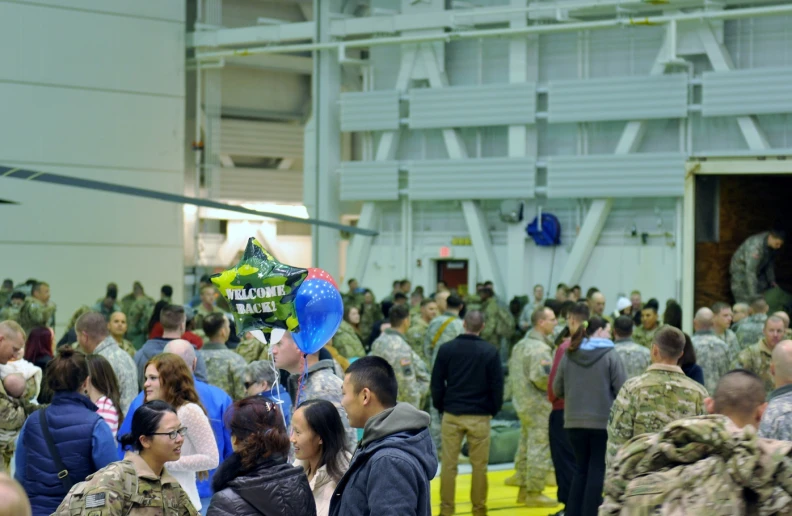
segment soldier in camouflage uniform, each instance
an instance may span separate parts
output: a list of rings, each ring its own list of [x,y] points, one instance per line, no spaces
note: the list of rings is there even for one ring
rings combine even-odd
[[[22,306],[25,300],[25,294],[18,292],[14,292],[11,296],[8,305],[0,309],[0,321],[9,320],[18,321],[19,314]]]
[[[713,313],[709,308],[703,307],[696,312],[693,323],[695,332],[691,339],[696,355],[696,362],[703,370],[706,390],[713,393],[721,377],[730,370],[730,365],[736,357],[732,357],[727,344],[716,336],[713,331]]]
[[[520,488],[517,501],[531,507],[555,507],[558,502],[542,495],[547,477],[551,470],[552,463],[550,459],[548,425],[549,417],[552,407],[547,397],[548,379],[553,360],[552,353],[548,340],[556,324],[555,312],[548,308],[540,308],[531,315],[531,331],[515,345],[509,360],[509,382],[511,386],[513,404],[521,423],[521,432],[519,445],[515,457],[515,481]]]
[[[441,292],[436,294],[435,299],[440,314],[430,322],[424,335],[424,350],[423,355],[430,358],[428,365],[431,368],[433,364],[437,351],[441,345],[455,338],[464,332],[463,322],[459,317],[463,304],[460,298],[447,292]]]
[[[214,313],[206,316],[203,321],[203,330],[209,341],[197,352],[203,357],[207,369],[208,383],[224,390],[232,399],[237,400],[246,397],[244,373],[247,362],[241,356],[227,348],[226,343],[230,335],[230,323],[224,314]]]
[[[774,231],[760,233],[750,237],[743,242],[734,254],[730,263],[731,289],[736,302],[750,301],[754,297],[760,295],[770,288],[776,286],[775,280],[774,261],[775,256],[784,243],[785,235],[782,231]]]
[[[485,287],[480,290],[479,296],[482,300],[481,311],[484,313],[486,321],[481,337],[493,345],[500,350],[502,340],[510,338],[515,330],[515,325],[514,318],[508,310],[500,306],[491,288]]]
[[[53,327],[55,323],[55,316],[56,306],[50,302],[50,288],[48,284],[40,281],[33,286],[31,296],[26,299],[20,310],[18,317],[18,321],[26,333],[30,333],[31,330],[38,327]]]
[[[692,417],[672,422],[658,433],[638,436],[622,447],[614,460],[605,487],[605,499],[599,510],[599,516],[634,515],[703,515],[788,514],[792,503],[792,443],[763,439],[755,432],[764,404],[764,391],[760,380],[750,373],[734,371],[723,377],[712,400],[707,400],[707,411],[715,415]]]
[[[641,325],[635,328],[632,337],[635,342],[647,348],[651,348],[652,343],[655,335],[661,326],[658,322],[657,306],[648,303],[641,311]]]
[[[9,301],[14,290],[13,281],[9,279],[5,279],[0,287],[0,307],[5,306]]]
[[[127,313],[128,323],[128,330],[127,335],[135,348],[139,350],[148,339],[148,324],[151,318],[156,302],[151,298],[145,295],[136,299],[131,305]]]
[[[438,310],[437,303],[433,300],[428,298],[421,301],[420,308],[420,317],[412,318],[410,326],[406,334],[406,338],[410,346],[417,355],[423,360],[425,364],[429,364],[429,357],[425,356],[424,343],[429,324],[438,314]]]
[[[244,336],[244,337],[233,351],[238,354],[248,363],[261,360],[269,360],[269,350],[267,344],[263,343],[257,339],[248,331]]]
[[[130,357],[134,357],[136,350],[130,341],[124,338],[127,330],[127,322],[126,315],[122,312],[115,312],[110,317],[108,324],[108,331],[121,349],[128,353]]]
[[[360,358],[366,355],[361,337],[356,328],[360,322],[360,315],[359,310],[356,306],[348,305],[344,311],[344,317],[336,333],[333,338],[333,345],[340,355],[348,359],[356,358]]]
[[[430,374],[425,364],[418,354],[414,352],[405,338],[405,334],[410,324],[409,311],[405,306],[395,305],[390,309],[389,318],[391,327],[387,329],[373,342],[370,355],[384,358],[394,370],[398,384],[398,396],[397,401],[409,403],[418,410],[422,410],[430,385]]]
[[[777,344],[772,353],[771,370],[774,381],[775,388],[769,396],[769,402],[763,414],[759,428],[759,435],[764,438],[788,441],[792,441],[792,340],[785,340]]]
[[[611,409],[608,427],[608,438],[606,464],[611,464],[619,448],[636,435],[660,431],[667,424],[677,419],[706,414],[704,400],[708,395],[706,390],[698,383],[688,378],[677,364],[683,353],[685,344],[685,336],[680,330],[667,326],[657,333],[652,348],[652,364],[645,373],[624,383]]]
[[[217,296],[217,288],[213,285],[205,285],[200,290],[201,304],[195,310],[195,315],[193,321],[195,332],[203,339],[205,343],[209,342],[209,336],[204,334],[203,326],[203,322],[206,317],[211,314],[225,314],[225,312],[214,304]]]
[[[772,315],[765,323],[763,338],[758,342],[742,351],[732,365],[732,368],[741,368],[752,372],[758,376],[764,381],[766,393],[772,392],[775,386],[773,378],[770,371],[771,357],[774,347],[783,339],[784,331],[784,324],[783,320]]]
[[[750,307],[751,315],[741,320],[736,326],[735,332],[740,346],[743,350],[754,343],[762,337],[764,326],[768,316],[769,306],[763,297],[757,297],[752,300]]]
[[[636,377],[644,374],[651,363],[651,355],[650,350],[643,346],[636,343],[632,340],[632,335],[634,330],[633,319],[628,316],[623,315],[616,318],[613,325],[614,341],[615,350],[619,355],[624,365],[628,379]]]
[[[125,314],[129,314],[131,307],[138,298],[144,296],[144,290],[142,284],[138,281],[133,282],[133,288],[132,292],[122,297],[121,302],[121,309]]]
[[[372,332],[374,324],[384,318],[381,305],[375,302],[374,294],[369,290],[367,288],[363,296],[363,302],[360,306],[360,318],[359,331],[363,342],[367,342]]]
[[[713,330],[715,335],[727,344],[731,359],[733,361],[742,350],[735,332],[731,330],[733,315],[732,309],[729,304],[722,302],[716,302],[711,308],[714,315],[713,320]]]
[[[348,293],[342,294],[342,300],[345,307],[350,307],[354,306],[359,308],[363,303],[363,294],[360,292],[359,285],[356,279],[352,278],[347,282],[349,289]]]

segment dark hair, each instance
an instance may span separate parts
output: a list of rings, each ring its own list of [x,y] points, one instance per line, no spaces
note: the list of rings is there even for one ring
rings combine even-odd
[[[576,301],[566,301],[561,303],[558,313],[559,317],[567,318],[571,310],[576,304]]]
[[[106,292],[106,298],[110,298],[114,300],[114,301],[117,299],[118,295],[118,288],[116,285],[110,284],[112,285],[108,285]]]
[[[164,331],[173,331],[178,330],[183,320],[186,321],[186,314],[183,306],[171,304],[166,306],[161,310],[159,318]]]
[[[211,281],[211,277],[209,274],[205,274],[200,277],[199,283],[209,284],[213,283]]]
[[[274,454],[285,458],[289,453],[290,443],[281,411],[278,405],[260,396],[252,396],[235,402],[225,413],[224,422],[229,429],[231,434],[237,438],[237,454],[240,458],[244,468],[250,469],[263,459],[268,458]]]
[[[392,283],[392,287],[400,287],[401,285],[401,281],[403,280],[394,280]]]
[[[719,301],[712,305],[711,309],[714,315],[718,315],[721,311],[727,308],[731,310],[732,306],[725,302]]]
[[[168,301],[163,300],[159,300],[154,306],[152,314],[148,324],[148,332],[150,333],[158,321],[160,323],[160,314],[163,308],[169,305]]]
[[[400,292],[396,293],[395,293],[393,297],[393,301],[402,300],[407,300],[407,296],[403,293]]]
[[[395,406],[397,401],[398,391],[398,383],[393,368],[385,359],[377,356],[365,356],[351,363],[346,372],[350,377],[350,382],[353,386],[356,394],[364,388],[368,388],[378,399],[381,404],[387,408]]]
[[[62,348],[57,356],[47,365],[47,385],[50,391],[55,392],[76,392],[79,387],[84,383],[89,374],[89,370],[86,355],[67,346]]]
[[[203,318],[202,328],[206,336],[210,339],[216,336],[224,326],[227,319],[224,313],[212,313]]]
[[[659,310],[659,302],[654,298],[650,298],[644,305],[642,309],[643,310],[648,308],[654,310],[656,314]]]
[[[676,328],[681,330],[682,324],[682,308],[677,302],[673,302],[668,304],[665,311],[663,315],[663,324]]]
[[[24,300],[26,297],[24,293],[22,292],[16,291],[12,293],[10,299],[20,299]]]
[[[695,350],[693,346],[692,341],[690,337],[687,333],[684,333],[685,341],[684,349],[682,355],[678,361],[678,365],[681,367],[695,365],[697,360]]]
[[[430,298],[423,298],[420,304],[421,309],[422,308],[432,303],[435,303],[435,300]]]
[[[25,347],[24,359],[32,363],[44,357],[52,357],[53,339],[51,331],[45,327],[38,327],[31,330],[26,342]]]
[[[388,318],[392,328],[395,328],[401,325],[403,321],[409,318],[409,311],[407,307],[402,305],[393,305],[389,311]]]
[[[300,404],[296,410],[303,409],[304,416],[311,429],[322,441],[321,457],[317,467],[326,466],[329,475],[337,483],[345,473],[346,434],[342,421],[337,409],[333,403],[323,399],[310,399]]]
[[[774,227],[769,231],[770,235],[783,241],[787,240],[786,239],[786,232],[783,228]]]
[[[118,414],[118,424],[120,427],[124,420],[124,416],[120,399],[120,390],[117,378],[111,365],[107,359],[100,355],[95,354],[87,355],[88,368],[91,385],[107,397],[113,404]]]
[[[684,333],[676,327],[670,326],[664,326],[654,336],[653,344],[657,346],[658,350],[663,357],[669,359],[677,358],[682,356],[684,352],[685,342]]]
[[[163,285],[161,288],[161,294],[162,294],[167,297],[172,297],[173,293],[173,288],[169,285]]]
[[[463,301],[457,294],[452,294],[447,297],[446,303],[448,308],[461,308],[463,305]]]
[[[572,336],[570,346],[566,352],[577,351],[580,347],[584,339],[584,335],[587,338],[594,334],[597,330],[604,328],[609,324],[608,321],[598,316],[594,316],[589,319],[584,331],[579,330],[576,334]],[[583,329],[583,325],[581,325],[581,329]]]
[[[616,318],[614,322],[613,327],[614,335],[620,337],[628,337],[632,335],[634,323],[631,317],[622,315]]]
[[[544,307],[551,309],[556,317],[558,317],[560,313],[563,303],[553,298],[550,298],[544,301]]]
[[[161,400],[154,400],[143,404],[135,410],[132,416],[131,431],[117,438],[123,450],[131,447],[133,451],[139,452],[144,449],[139,439],[144,436],[150,436],[157,432],[160,423],[164,413],[169,412],[176,414],[176,410],[166,402]]]
[[[587,290],[585,298],[587,299],[591,299],[592,296],[596,293],[600,292],[600,290],[596,287],[592,287]]]
[[[567,325],[566,329],[571,339],[571,343],[577,341],[579,346],[584,338],[586,329],[585,326],[585,321],[589,319],[590,311],[588,305],[584,302],[578,302],[569,310],[568,319],[573,318],[580,321],[581,324],[576,332],[572,334]]]
[[[344,307],[343,320],[344,320],[348,323],[354,327],[353,323],[349,320],[349,315],[352,309],[354,309],[358,311],[359,315],[361,315],[361,310],[358,306],[352,305],[347,305]]]
[[[351,286],[351,285],[353,282],[357,282],[358,281],[354,278],[350,278],[347,282],[347,284]]]
[[[411,281],[408,279],[404,279],[400,281],[400,286],[404,286],[408,284],[411,284]]]
[[[581,286],[579,285],[575,285],[570,288],[570,292],[572,290],[578,289],[576,290],[582,290]]]

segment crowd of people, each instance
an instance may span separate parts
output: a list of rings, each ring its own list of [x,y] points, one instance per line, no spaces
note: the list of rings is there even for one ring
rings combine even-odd
[[[761,294],[735,305],[719,302],[695,312],[693,336],[681,332],[681,306],[675,301],[644,300],[638,291],[618,295],[612,313],[606,313],[606,297],[598,289],[558,284],[552,298],[537,284],[530,295],[506,301],[486,281],[467,294],[439,281],[432,295],[404,280],[394,281],[392,292],[380,301],[352,278],[343,294],[344,318],[334,338],[315,354],[303,355],[289,333],[270,346],[246,334],[238,338],[229,307],[206,276],[196,296],[184,304],[174,303],[170,286],[161,287],[159,301],[148,296],[139,282],[120,300],[115,283],[93,304],[84,305],[73,314],[60,339],[54,333],[56,311],[46,281],[4,282],[0,294],[0,445],[3,457],[0,487],[15,515],[113,514],[218,515],[431,515],[430,481],[440,472],[440,512],[454,515],[458,466],[463,446],[472,470],[470,497],[473,515],[486,515],[492,420],[510,412],[520,423],[520,436],[514,458],[515,472],[505,483],[515,487],[515,503],[571,515],[629,514],[664,506],[685,514],[717,503],[735,513],[773,514],[776,509],[792,510],[792,339],[787,312],[773,312]],[[545,495],[545,486],[557,484],[557,500]]]

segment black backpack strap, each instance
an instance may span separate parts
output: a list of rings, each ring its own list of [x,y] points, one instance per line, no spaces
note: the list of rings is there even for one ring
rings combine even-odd
[[[45,409],[39,409],[39,415],[40,423],[44,439],[46,443],[51,456],[58,470],[58,476],[67,492],[71,489],[74,484],[70,477],[69,473],[63,462],[52,437],[50,433],[45,413]]]

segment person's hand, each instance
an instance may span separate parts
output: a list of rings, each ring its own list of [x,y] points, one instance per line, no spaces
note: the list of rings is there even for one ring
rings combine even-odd
[[[209,476],[209,472],[207,471],[201,471],[197,472],[197,480],[200,481],[208,480]]]

